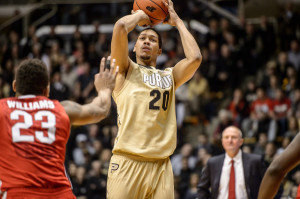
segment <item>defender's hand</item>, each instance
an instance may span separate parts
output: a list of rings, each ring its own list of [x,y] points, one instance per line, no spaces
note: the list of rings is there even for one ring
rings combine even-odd
[[[110,69],[109,67],[105,67],[106,59],[103,57],[101,60],[100,65],[100,69],[99,73],[95,75],[95,77],[94,84],[97,91],[97,92],[102,91],[107,89],[111,91],[111,93],[115,86],[115,84],[116,76],[119,70],[119,69],[118,65],[114,73],[115,61],[115,59],[113,59],[110,65]],[[107,61],[110,61],[110,57],[108,57]]]

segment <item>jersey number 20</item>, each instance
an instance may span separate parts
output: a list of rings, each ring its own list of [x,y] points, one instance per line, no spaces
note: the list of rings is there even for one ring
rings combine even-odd
[[[52,144],[55,140],[55,133],[56,129],[55,127],[56,123],[56,119],[54,114],[52,112],[48,111],[38,111],[38,112],[34,114],[34,120],[37,121],[42,121],[43,117],[47,117],[47,122],[41,122],[41,128],[46,129],[47,129],[47,135],[49,136],[44,136],[44,132],[36,130],[35,132],[35,136],[37,140],[38,140],[42,143]],[[24,122],[17,122],[12,128],[12,136],[13,142],[34,142],[34,136],[32,135],[21,135],[20,129],[29,129],[33,124],[33,120],[32,116],[28,113],[24,111],[18,110],[14,110],[10,115],[11,120],[19,120],[21,115],[22,116],[24,117]]]
[[[154,104],[159,100],[160,100],[161,96],[161,92],[158,90],[153,90],[150,92],[150,96],[154,96],[154,98],[150,101],[149,105],[149,109],[155,110],[159,110],[161,108],[158,106]],[[169,97],[169,91],[165,91],[164,93],[163,91],[163,98],[162,107],[164,111],[166,111],[168,107]]]

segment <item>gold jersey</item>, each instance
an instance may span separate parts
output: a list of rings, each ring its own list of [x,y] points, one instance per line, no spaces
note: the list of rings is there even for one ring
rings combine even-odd
[[[118,113],[118,124],[119,130],[115,141],[115,145],[113,149],[113,154],[124,154],[138,156],[142,158],[153,159],[163,159],[168,157],[174,152],[176,145],[176,132],[177,128],[176,124],[175,103],[175,89],[174,80],[171,67],[164,70],[159,70],[154,67],[139,65],[131,61],[127,75],[124,84],[120,90],[113,92],[113,97],[117,105]]]

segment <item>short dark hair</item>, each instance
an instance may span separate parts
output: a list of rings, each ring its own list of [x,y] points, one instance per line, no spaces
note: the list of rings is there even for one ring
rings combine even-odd
[[[16,91],[21,94],[24,95],[28,94],[39,95],[43,94],[49,83],[49,72],[46,66],[41,60],[37,59],[29,59],[22,61],[18,67],[15,78],[16,82]]]
[[[154,31],[158,36],[159,43],[159,47],[161,50],[162,46],[162,41],[161,36],[158,31],[151,27],[150,27],[143,29],[140,33],[140,35],[143,31],[150,30]]]

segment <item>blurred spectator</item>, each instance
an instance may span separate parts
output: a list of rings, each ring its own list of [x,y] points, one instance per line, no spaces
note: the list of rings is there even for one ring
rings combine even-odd
[[[33,46],[36,41],[38,41],[38,39],[36,35],[35,36],[36,31],[36,27],[34,25],[30,25],[32,26],[29,26],[27,36],[23,38],[22,38],[21,42],[22,50],[22,57],[26,57],[30,53]]]
[[[76,180],[77,168],[76,164],[74,164],[74,163],[70,161],[68,167],[68,175],[71,181],[72,182]]]
[[[253,153],[260,155],[263,155],[265,153],[265,149],[268,142],[268,138],[266,133],[260,133],[258,136],[258,143],[257,141],[254,147]]]
[[[281,89],[278,78],[276,75],[271,75],[269,79],[269,85],[266,89],[267,96],[272,99],[275,100],[276,98],[276,94],[278,89]]]
[[[267,18],[266,16],[261,16],[260,22],[260,26],[258,30],[258,36],[260,37],[262,44],[262,56],[265,61],[267,61],[271,55],[272,55],[276,48],[276,40],[275,33],[274,29],[272,25],[268,23]]]
[[[85,48],[85,46],[84,46],[86,42],[83,37],[80,31],[80,26],[77,25],[73,34],[70,41],[71,51],[72,52],[76,51],[78,41],[79,42],[83,44],[83,48]]]
[[[93,148],[87,143],[88,139],[86,135],[84,134],[79,134],[76,136],[76,140],[77,146],[74,150],[73,153],[73,159],[75,164],[81,166],[87,166],[91,158],[90,158],[95,152],[94,148]]]
[[[264,160],[267,164],[268,165],[272,162],[276,154],[277,150],[277,148],[274,142],[268,142],[265,147],[265,151],[263,157]]]
[[[186,192],[187,192],[189,186],[189,182],[190,176],[191,175],[193,171],[189,166],[188,161],[188,157],[183,157],[181,160],[181,165],[182,165],[179,176],[180,180],[179,185],[179,194],[182,199],[184,197]]]
[[[216,43],[220,43],[221,37],[219,30],[219,23],[217,19],[213,18],[209,20],[209,31],[206,35],[206,39],[205,39],[207,43],[206,42],[206,46],[209,46],[209,44],[213,39]]]
[[[184,199],[195,199],[197,196],[197,185],[199,180],[199,176],[195,173],[192,173],[190,176],[189,181],[189,185],[188,189],[185,194]]]
[[[6,82],[3,77],[4,76],[0,74],[0,98],[4,98],[9,97],[10,93],[10,86]]]
[[[194,172],[195,172],[199,175],[197,176],[201,176],[203,170],[206,166],[207,165],[207,161],[212,157],[212,152],[210,148],[206,147],[202,147],[198,149],[197,154],[197,162],[195,166]]]
[[[187,111],[187,107],[189,107],[189,99],[188,92],[189,92],[187,84],[184,84],[178,88],[175,92],[176,102],[176,116],[177,126],[178,130],[181,130],[184,121],[186,116],[192,114],[189,112],[193,111],[189,109]],[[191,112],[194,113],[193,115],[195,115],[195,113],[196,112]],[[199,109],[198,108],[197,106],[197,112]],[[180,137],[181,135],[179,134],[178,136]]]
[[[104,33],[99,33],[98,36],[98,38],[95,44],[95,49],[98,55],[100,56],[104,56],[106,52],[110,50],[109,41],[108,35]]]
[[[281,154],[291,142],[293,138],[292,136],[284,136],[282,141],[281,143],[281,147],[277,149],[276,154],[277,155]]]
[[[299,83],[300,83],[298,79],[298,73],[294,67],[288,67],[287,70],[287,75],[285,79],[283,81],[283,88],[285,92],[286,92],[288,96],[292,96],[296,89],[299,88]]]
[[[65,57],[65,60],[64,58],[60,67],[61,69],[61,76],[62,82],[63,82],[67,85],[71,92],[72,94],[74,90],[74,86],[76,81],[78,77],[78,75],[76,69],[75,69],[73,64],[70,58]]]
[[[50,72],[51,62],[50,64],[50,59],[48,55],[42,52],[41,44],[39,43],[34,43],[32,47],[32,51],[33,52],[29,53],[27,58],[32,59],[32,58],[36,58],[42,60],[46,65]]]
[[[234,59],[231,55],[231,52],[228,46],[229,45],[223,44],[220,51],[221,52],[220,57],[217,62],[216,67],[215,81],[217,91],[221,91],[226,94],[231,89],[236,87],[238,85],[233,85],[233,82],[236,82],[236,78],[237,79],[236,75],[240,75],[235,72],[235,70],[236,64]]]
[[[60,67],[62,59],[61,57],[62,53],[61,54],[60,49],[57,42],[53,42],[50,49],[50,54],[49,54],[51,70],[50,71],[51,74],[55,73],[57,71],[59,72],[60,71]]]
[[[106,125],[107,126],[103,126],[102,130],[100,132],[99,136],[104,148],[112,148],[111,143],[112,136],[111,135],[110,126]]]
[[[276,136],[283,136],[285,133],[287,129],[288,124],[287,123],[288,112],[290,111],[291,105],[291,100],[286,97],[285,96],[284,92],[279,88],[277,88],[275,92],[275,99],[273,100],[274,112],[274,118],[277,122],[278,128],[278,135]]]
[[[106,184],[107,184],[106,180],[107,176],[101,173],[102,169],[101,170],[102,165],[100,161],[99,160],[95,160],[91,162],[91,169],[89,172],[89,176],[87,180],[87,191],[88,199],[106,199]]]
[[[49,98],[51,99],[55,99],[61,101],[69,99],[69,96],[70,94],[68,86],[62,82],[61,77],[61,73],[58,71],[56,71],[52,76],[52,80],[50,86],[50,93]]]
[[[242,152],[246,153],[250,153],[248,154],[252,153],[252,149],[250,145],[243,145],[242,150]]]
[[[271,76],[277,76],[276,71],[276,62],[272,60],[270,61],[268,61],[264,70],[262,72],[261,70],[260,76],[258,81],[260,86],[264,88],[265,89],[269,88],[270,86],[270,80]]]
[[[49,53],[51,48],[53,44],[53,43],[57,43],[59,47],[59,49],[63,49],[64,45],[63,39],[55,33],[55,27],[56,26],[52,25],[50,27],[50,34],[45,37],[42,43],[43,45],[42,44],[43,48],[42,46],[43,52],[44,52],[48,54]]]
[[[289,2],[285,2],[283,8],[282,6],[282,11],[280,17],[279,16],[278,21],[279,27],[278,27],[280,43],[280,48],[283,50],[288,50],[291,40],[295,39],[296,37],[296,31],[298,19],[297,13],[295,11],[293,6],[291,2],[287,1]]]
[[[183,163],[182,159],[186,158],[189,170],[190,169],[194,169],[197,160],[196,157],[193,156],[192,153],[193,148],[191,144],[187,143],[182,146],[182,147],[179,154],[175,154],[175,155],[171,157],[171,161],[173,169],[174,174],[175,176],[179,176],[181,174],[181,170],[183,167]]]
[[[270,141],[274,141],[277,131],[276,121],[271,121],[271,118],[273,118],[273,104],[270,98],[267,97],[263,88],[257,88],[256,92],[257,98],[255,101],[253,101],[250,107],[250,118],[245,119],[242,124],[243,128],[243,129],[246,133],[247,137],[253,137],[258,136],[259,133],[266,132],[268,133],[268,138]]]
[[[290,51],[289,49],[287,56],[288,54],[288,61],[293,64],[296,70],[299,71],[300,69],[300,55],[299,42],[296,40],[292,40],[290,44]]]
[[[192,115],[199,115],[203,110],[205,106],[209,99],[209,86],[207,81],[202,75],[200,71],[196,71],[192,79],[188,84],[188,96],[189,102],[188,104],[192,113]]]
[[[74,87],[74,92],[76,99],[80,102],[84,102],[91,96],[93,91],[94,91],[94,83],[93,85],[94,74],[91,73],[91,68],[89,63],[85,62],[81,64],[79,70],[80,70],[80,74],[78,77]]]
[[[288,120],[288,128],[286,132],[285,131],[285,136],[289,136],[293,138],[297,135],[300,129],[299,130],[299,125],[297,120],[296,117],[292,116],[293,117],[289,117]]]
[[[101,154],[100,155],[99,159],[100,159],[102,165],[102,169],[101,173],[107,176],[107,174],[109,166],[110,161],[112,154],[111,149],[105,148],[107,149],[103,149]]]
[[[294,67],[293,64],[288,61],[288,57],[286,52],[282,51],[278,53],[278,56],[276,64],[276,74],[279,78],[280,79],[280,83],[284,82],[283,81],[287,76],[287,68],[290,67]]]
[[[257,99],[256,88],[257,90],[257,85],[254,79],[253,78],[249,78],[246,82],[246,86],[244,94],[245,98],[245,100],[248,106],[250,106],[254,100],[255,101]]]
[[[76,170],[76,174],[75,179],[72,183],[73,187],[73,192],[75,195],[77,199],[88,199],[87,194],[88,189],[87,184],[86,170],[85,167],[81,166],[79,166]]]
[[[241,89],[237,88],[238,89],[235,89],[233,94],[233,98],[228,107],[228,109],[231,113],[232,114],[232,118],[240,127],[241,123],[246,116],[248,116],[249,112],[249,108],[247,103],[246,102],[243,97],[243,92]]]

